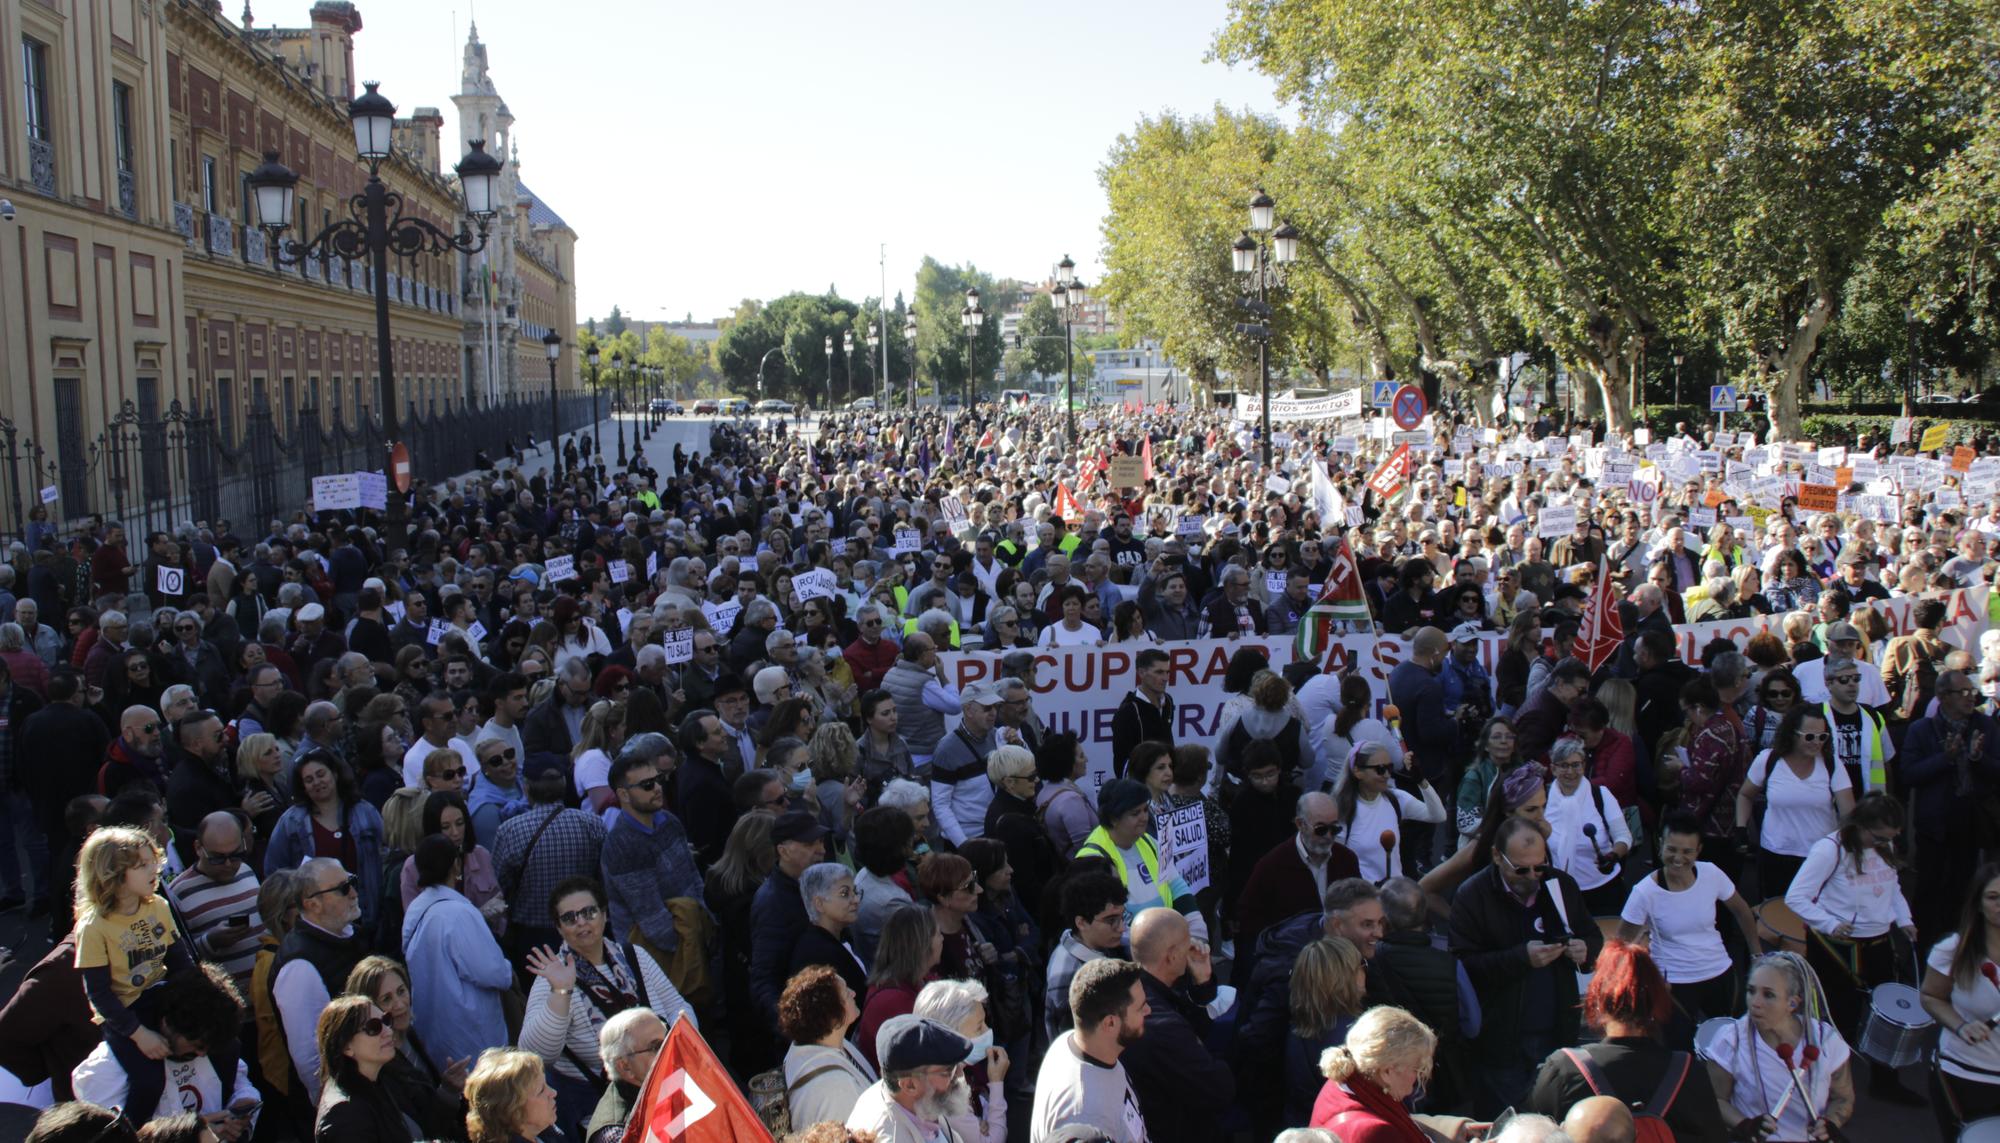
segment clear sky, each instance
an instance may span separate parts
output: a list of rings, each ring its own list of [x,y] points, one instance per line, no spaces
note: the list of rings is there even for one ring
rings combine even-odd
[[[1160,111],[1204,114],[1217,103],[1277,114],[1271,83],[1259,74],[1203,60],[1228,11],[1221,0],[1084,1],[973,5],[939,0],[848,5],[782,0],[698,4],[657,0],[478,0],[357,0],[364,26],[356,42],[357,79],[376,79],[401,113],[434,104],[445,114],[447,151],[456,146],[455,94],[468,22],[475,13],[496,84],[514,114],[522,178],[578,231],[579,317],[607,314],[615,301],[631,317],[708,319],[726,314],[742,299],[833,287],[854,299],[879,293],[879,244],[887,243],[888,296],[910,292],[923,255],[999,274],[1038,279],[1067,252],[1088,282],[1097,280],[1104,200],[1096,173],[1119,132]],[[259,0],[253,10],[261,26],[304,26],[308,0]]]

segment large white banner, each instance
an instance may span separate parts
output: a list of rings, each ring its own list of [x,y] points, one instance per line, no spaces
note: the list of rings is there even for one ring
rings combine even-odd
[[[1135,644],[1039,650],[1034,708],[1051,731],[1078,733],[1088,757],[1088,786],[1093,792],[1112,776],[1112,720],[1120,703],[1136,686],[1136,655],[1145,647]],[[1230,697],[1221,687],[1230,657],[1245,644],[1265,647],[1274,669],[1281,669],[1293,659],[1292,636],[1187,641],[1164,645],[1172,660],[1168,689],[1175,702],[1174,736],[1177,744],[1198,743],[1214,748],[1222,707]],[[1401,638],[1367,635],[1337,635],[1322,666],[1337,674],[1352,668],[1370,683],[1377,716],[1389,702],[1389,676],[1408,657],[1409,643]],[[1753,636],[1765,630],[1780,631],[1781,616],[1680,625],[1674,628],[1682,661],[1698,665],[1702,647],[1719,636],[1741,649]],[[1951,592],[1941,636],[1948,645],[1977,652],[1979,635],[1987,628],[1987,587]],[[947,679],[958,688],[998,677],[1000,656],[996,651],[942,654]],[[1873,604],[1887,619],[1891,637],[1912,633],[1912,598],[1898,598]],[[1476,655],[1491,678],[1504,645],[1501,632],[1483,634]]]
[[[1317,398],[1287,398],[1273,397],[1270,402],[1270,417],[1273,422],[1288,422],[1356,418],[1362,416],[1362,394],[1359,388]],[[1259,420],[1263,414],[1263,399],[1240,393],[1235,406],[1235,419],[1246,422]]]

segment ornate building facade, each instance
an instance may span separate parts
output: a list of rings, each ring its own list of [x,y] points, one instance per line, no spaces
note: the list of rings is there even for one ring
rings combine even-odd
[[[174,415],[206,418],[222,451],[241,446],[252,425],[272,425],[281,451],[307,428],[359,433],[380,402],[374,301],[365,265],[331,258],[284,266],[258,222],[246,178],[270,150],[300,176],[290,239],[307,238],[346,213],[369,174],[356,157],[347,107],[356,90],[355,54],[362,13],[346,0],[319,0],[304,27],[266,28],[225,18],[216,0],[0,0],[0,199],[0,424],[0,497],[43,502],[57,519],[110,510],[162,480],[117,468],[121,433],[176,432]],[[388,291],[398,419],[476,412],[502,398],[548,395],[548,364],[539,337],[551,326],[567,336],[574,319],[573,230],[522,187],[510,161],[504,212],[491,223],[495,303],[475,270],[485,256],[433,255],[391,260]],[[397,152],[380,170],[406,214],[455,232],[464,216],[451,168],[474,137],[511,160],[510,117],[494,95],[495,115],[462,123],[459,141],[445,145],[442,114],[423,106],[397,124]],[[567,343],[558,362],[558,389],[581,392],[580,369]],[[390,99],[415,100],[420,78],[385,84]],[[480,47],[479,80],[490,90]],[[32,452],[26,477],[17,461]]]

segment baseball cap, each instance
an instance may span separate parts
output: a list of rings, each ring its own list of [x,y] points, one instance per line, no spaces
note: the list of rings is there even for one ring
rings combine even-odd
[[[780,815],[772,826],[771,835],[773,843],[788,842],[811,842],[822,838],[829,832],[817,820],[814,815],[800,811],[792,811]]]
[[[1481,627],[1475,623],[1467,622],[1458,625],[1451,630],[1449,638],[1452,643],[1476,642],[1481,634]]]

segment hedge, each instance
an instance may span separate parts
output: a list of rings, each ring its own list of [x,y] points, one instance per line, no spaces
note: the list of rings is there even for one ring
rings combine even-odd
[[[1868,434],[1872,442],[1885,441],[1893,430],[1897,417],[1868,415],[1815,415],[1802,418],[1801,431],[1806,438],[1822,445],[1855,444],[1863,433]],[[1912,431],[1912,443],[1918,441],[1929,427],[1936,424],[1946,425],[1946,446],[1971,445],[1984,449],[1988,443],[2000,438],[2000,418],[1942,420],[1917,416]]]

